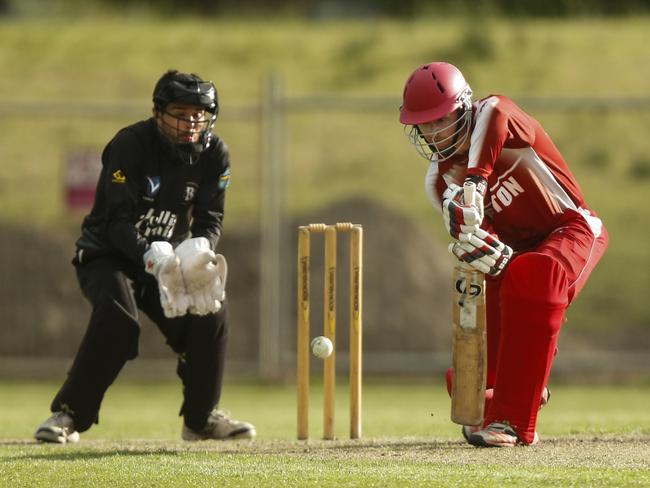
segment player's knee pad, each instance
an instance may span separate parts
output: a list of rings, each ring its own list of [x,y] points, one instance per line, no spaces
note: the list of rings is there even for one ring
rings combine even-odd
[[[501,288],[501,295],[518,301],[544,303],[551,305],[565,307],[568,302],[567,293],[568,285],[566,272],[560,263],[553,257],[541,253],[529,252],[521,255],[514,259],[507,268]]]

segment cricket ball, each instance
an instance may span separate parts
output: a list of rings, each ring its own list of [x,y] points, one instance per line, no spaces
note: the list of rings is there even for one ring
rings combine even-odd
[[[331,340],[323,336],[319,336],[314,338],[311,342],[311,349],[313,354],[317,357],[323,359],[329,357],[332,353],[334,348]]]

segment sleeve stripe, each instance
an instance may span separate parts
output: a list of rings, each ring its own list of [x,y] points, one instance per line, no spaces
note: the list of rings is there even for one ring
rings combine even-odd
[[[472,132],[471,139],[468,168],[472,168],[477,166],[479,156],[482,152],[483,146],[487,131],[494,107],[497,105],[498,101],[497,97],[489,97],[481,103],[478,109],[474,128]]]
[[[534,149],[530,147],[520,150],[531,153],[523,156],[523,164],[528,168],[532,175],[536,176],[538,181],[541,186],[540,191],[547,194],[563,209],[567,208],[577,210],[576,206],[567,193],[555,177],[543,160],[539,156]]]

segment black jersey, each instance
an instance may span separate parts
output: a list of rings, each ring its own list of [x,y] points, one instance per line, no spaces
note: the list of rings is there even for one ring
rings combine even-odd
[[[228,149],[223,141],[214,136],[209,147],[201,153],[197,162],[191,165],[183,163],[172,151],[159,133],[154,119],[150,118],[122,129],[106,146],[102,155],[102,165],[93,208],[83,221],[81,237],[77,241],[77,260],[82,263],[101,255],[121,256],[140,264],[151,242],[163,240],[176,245],[189,237],[206,237],[215,251],[222,228],[225,191],[229,183],[230,169]]]

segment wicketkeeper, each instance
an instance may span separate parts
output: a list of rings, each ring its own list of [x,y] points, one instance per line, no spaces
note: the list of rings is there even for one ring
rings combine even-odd
[[[540,124],[507,97],[495,94],[472,103],[472,90],[457,67],[443,62],[433,62],[417,68],[409,77],[404,88],[400,119],[409,140],[429,163],[425,180],[427,193],[434,207],[442,212],[444,223],[453,240],[450,249],[454,256],[486,274],[488,365],[485,416],[482,426],[463,428],[463,434],[469,443],[477,446],[500,447],[535,444],[539,439],[536,430],[538,410],[549,398],[548,381],[560,330],[567,308],[582,288],[607,247],[608,237],[602,222],[587,205],[577,183],[562,156]],[[474,201],[464,202],[462,186],[466,182],[473,183],[477,189]],[[448,370],[447,387],[451,392],[451,374]]]
[[[220,399],[228,334],[227,308],[225,299],[226,261],[216,250],[222,230],[225,192],[230,180],[229,154],[225,143],[211,132],[220,111],[215,86],[196,75],[170,70],[159,79],[153,93],[153,117],[121,129],[105,148],[102,157],[102,168],[93,209],[84,220],[73,263],[82,292],[93,306],[89,324],[66,380],[50,405],[52,416],[38,426],[34,437],[40,441],[64,443],[79,441],[79,434],[98,422],[102,398],[126,362],[137,357],[140,328],[137,310],[143,311],[159,328],[169,345],[178,356],[177,373],[182,382],[184,400],[180,411],[184,419],[182,438],[186,440],[246,438],[255,437],[255,429],[250,423],[234,420],[217,408]]]

